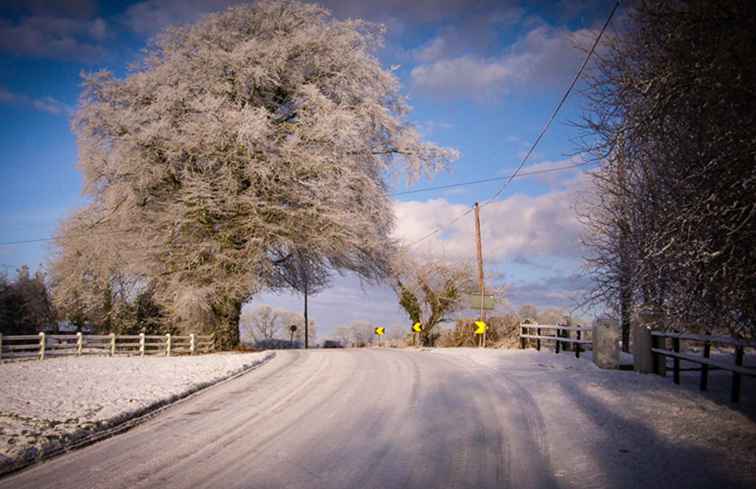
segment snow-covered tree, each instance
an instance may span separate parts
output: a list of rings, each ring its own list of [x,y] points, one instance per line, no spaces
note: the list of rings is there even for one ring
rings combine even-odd
[[[385,276],[394,245],[389,237],[394,219],[385,179],[398,172],[410,179],[437,171],[457,156],[456,152],[424,142],[406,118],[408,110],[395,75],[381,66],[374,54],[382,41],[383,27],[357,20],[337,21],[322,7],[290,1],[261,1],[252,6],[238,6],[207,17],[195,25],[170,28],[154,38],[142,60],[121,80],[105,70],[87,76],[74,123],[87,198],[91,199],[86,226],[67,224],[58,239],[62,257],[68,257],[69,235],[89,234],[97,246],[84,250],[79,265],[117,262],[125,275],[152,286],[170,321],[188,330],[200,327],[214,331],[221,345],[238,343],[238,322],[242,303],[260,289],[279,286],[277,267],[284,265],[295,250],[304,249],[321,268],[352,271],[369,280]],[[75,277],[83,274],[72,265],[63,271]],[[93,274],[108,280],[107,270],[98,268]],[[89,255],[117,255],[117,261]],[[77,282],[59,276],[59,284]]]
[[[438,333],[433,330],[439,323],[453,319],[449,315],[466,307],[469,294],[476,286],[476,282],[473,267],[467,263],[446,260],[431,257],[419,258],[406,253],[396,255],[393,271],[393,285],[400,304],[407,314],[412,323],[418,322],[422,324],[423,330],[420,336],[423,344],[431,344]]]

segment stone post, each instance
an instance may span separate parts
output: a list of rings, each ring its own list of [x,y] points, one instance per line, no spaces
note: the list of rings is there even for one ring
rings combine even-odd
[[[618,369],[620,364],[620,352],[621,330],[616,320],[603,318],[594,320],[592,334],[593,361],[598,367],[608,369]]]

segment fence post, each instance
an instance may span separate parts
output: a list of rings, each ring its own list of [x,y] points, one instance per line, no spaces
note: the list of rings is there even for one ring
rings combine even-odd
[[[561,330],[556,328],[555,333],[555,354],[558,354],[560,350],[560,346]]]
[[[216,341],[215,333],[212,333],[211,336],[211,341],[209,349],[209,352],[211,352],[215,351],[215,339]]]
[[[0,333],[0,362],[2,359],[2,333]]]
[[[680,359],[676,357],[673,357],[673,382],[676,384],[680,384]],[[676,354],[680,352],[680,340],[677,336],[672,338],[673,346],[673,350]]]
[[[540,328],[536,328],[537,337],[539,337],[536,340],[536,347],[537,351],[540,351],[541,343],[540,337],[541,335],[541,330]]]
[[[525,328],[521,323],[519,327],[520,339],[520,349],[525,349],[525,344],[526,340],[527,339],[523,338],[523,334],[525,334]]]
[[[140,356],[144,356],[145,352],[145,334],[140,332],[139,337],[139,350]]]
[[[732,377],[732,384],[731,401],[736,404],[739,400],[741,379],[741,374],[737,372],[733,372]],[[735,352],[735,363],[736,367],[742,367],[743,363],[744,349],[742,345],[737,345]]]
[[[666,374],[666,357],[660,354],[652,352],[653,362],[653,372],[658,375],[665,376]],[[652,331],[652,348],[657,349],[666,349],[666,338],[661,336],[655,336]]]
[[[81,332],[77,332],[76,334],[77,338],[76,346],[77,350],[76,351],[77,356],[79,356],[82,354],[83,344],[83,336]]]
[[[171,356],[171,350],[172,344],[171,335],[172,334],[168,333],[166,335],[166,356]]]
[[[39,360],[44,360],[45,356],[46,338],[46,336],[44,332],[40,332],[39,335]]]
[[[196,334],[192,333],[188,336],[190,336],[190,355],[194,355],[196,351],[196,344],[195,335]]]
[[[111,356],[114,356],[116,352],[116,337],[115,333],[110,333],[110,338],[111,336],[110,343],[110,352]]]
[[[576,358],[580,357],[581,348],[581,344],[578,342],[581,341],[581,331],[578,329],[576,332],[576,340],[578,341],[575,345],[575,354]]]
[[[706,391],[708,386],[708,375],[709,367],[706,363],[701,365],[700,390],[702,391]],[[705,340],[704,345],[703,357],[706,359],[710,359],[710,351],[711,343]],[[708,335],[711,333],[707,331],[706,334]]]

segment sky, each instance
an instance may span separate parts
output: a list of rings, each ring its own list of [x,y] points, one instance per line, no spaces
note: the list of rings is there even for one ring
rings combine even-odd
[[[485,201],[502,189],[503,180],[424,192],[416,190],[509,175],[517,168],[585,57],[582,50],[593,41],[615,2],[607,0],[516,1],[504,0],[377,0],[369,1],[325,0],[320,2],[338,18],[356,17],[385,24],[387,31],[385,46],[377,55],[385,67],[393,67],[413,110],[409,118],[428,140],[460,150],[461,156],[448,171],[413,183],[390,180],[398,223],[393,237],[412,243],[465,212],[475,201]],[[84,203],[81,177],[77,170],[77,147],[69,125],[81,88],[81,74],[106,69],[122,77],[150,38],[168,25],[197,21],[201,16],[241,2],[230,0],[148,0],[144,1],[50,0],[4,0],[0,5],[0,210],[0,271],[13,275],[22,264],[43,268],[53,252],[49,239],[62,219]],[[517,308],[524,304],[571,309],[591,283],[582,266],[581,227],[576,211],[587,185],[586,172],[594,167],[579,154],[580,131],[575,126],[587,108],[580,83],[527,163],[523,173],[582,164],[576,168],[515,179],[480,214],[486,274],[506,289],[507,306]],[[399,308],[394,293],[386,285],[362,284],[355,276],[335,276],[331,287],[310,298],[310,314],[323,338],[336,327],[361,319],[392,328],[406,328],[408,320]],[[472,213],[413,247],[420,252],[452,259],[473,260],[475,255]],[[293,294],[262,294],[245,307],[266,304],[295,311],[302,310],[302,297]],[[37,239],[34,243],[6,244]]]

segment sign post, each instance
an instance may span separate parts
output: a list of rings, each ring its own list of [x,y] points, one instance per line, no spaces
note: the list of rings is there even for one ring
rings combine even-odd
[[[294,334],[297,330],[297,326],[295,325],[291,325],[289,329],[290,329],[290,348],[293,348],[293,338]]]
[[[382,346],[382,340],[381,342],[382,337],[385,333],[385,327],[381,327],[379,326],[374,328],[374,334],[378,336],[378,343],[379,347]]]

